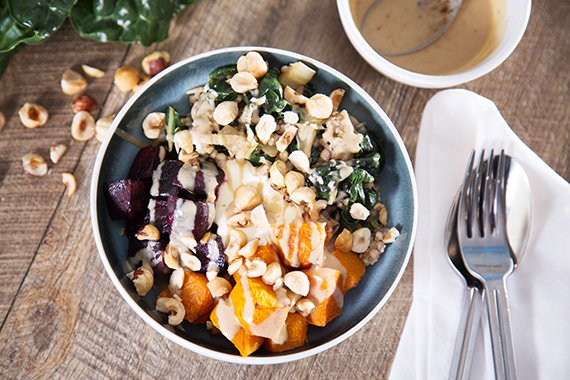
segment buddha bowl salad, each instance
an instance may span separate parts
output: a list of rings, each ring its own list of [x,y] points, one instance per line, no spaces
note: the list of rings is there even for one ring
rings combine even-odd
[[[367,266],[375,263],[387,244],[392,243],[399,234],[398,229],[386,227],[387,212],[374,185],[384,164],[382,153],[363,125],[339,107],[345,91],[339,88],[328,95],[313,92],[311,81],[316,72],[304,63],[296,62],[281,68],[271,68],[258,52],[249,52],[232,65],[217,68],[210,75],[206,85],[188,91],[191,113],[182,117],[173,107],[147,115],[142,126],[145,136],[157,143],[140,149],[126,179],[105,183],[105,196],[111,218],[126,220],[126,234],[129,240],[129,260],[134,270],[128,274],[138,294],[143,297],[154,288],[157,292],[156,310],[167,315],[169,324],[198,323],[222,334],[233,343],[242,356],[248,356],[262,346],[273,353],[300,347],[306,343],[308,324],[323,327],[341,313],[344,295],[359,282]]]

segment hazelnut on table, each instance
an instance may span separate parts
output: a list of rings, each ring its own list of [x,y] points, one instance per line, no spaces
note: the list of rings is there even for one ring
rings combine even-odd
[[[82,93],[86,89],[88,84],[82,75],[73,70],[69,69],[63,72],[60,84],[62,89],[63,93],[67,95],[76,95]]]
[[[147,75],[152,76],[157,74],[165,69],[170,65],[171,61],[170,54],[165,51],[156,51],[149,54],[143,58],[141,65],[143,70]]]
[[[74,98],[71,104],[72,109],[75,114],[81,111],[85,111],[91,113],[97,110],[98,105],[95,99],[88,95],[79,95]]]
[[[49,117],[48,111],[42,106],[38,104],[30,103],[26,103],[19,109],[19,116],[22,123],[25,127],[30,128],[37,128],[45,125]]]
[[[23,156],[22,161],[23,167],[26,173],[35,176],[43,176],[47,174],[48,170],[48,166],[43,157],[33,153],[29,153]]]

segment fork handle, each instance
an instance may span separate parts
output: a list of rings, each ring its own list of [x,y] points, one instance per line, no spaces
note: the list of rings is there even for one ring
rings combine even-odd
[[[475,287],[467,287],[467,295],[457,333],[449,378],[449,380],[468,380],[469,378],[477,332],[480,325],[482,311],[484,303],[483,298],[483,291]]]
[[[517,377],[514,356],[514,350],[510,322],[510,316],[506,286],[504,278],[493,281],[487,281],[486,287],[489,323],[491,334],[496,379],[515,380]]]

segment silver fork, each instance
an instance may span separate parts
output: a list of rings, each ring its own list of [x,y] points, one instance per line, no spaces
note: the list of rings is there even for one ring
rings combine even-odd
[[[474,168],[475,152],[472,152],[464,179],[463,188],[460,198],[457,231],[463,261],[471,274],[480,280],[485,288],[496,378],[501,379],[516,379],[516,373],[506,284],[505,279],[514,271],[514,263],[509,246],[506,232],[505,201],[505,155],[503,150],[497,159],[491,150],[490,157],[486,161],[484,149],[481,154],[478,166]]]

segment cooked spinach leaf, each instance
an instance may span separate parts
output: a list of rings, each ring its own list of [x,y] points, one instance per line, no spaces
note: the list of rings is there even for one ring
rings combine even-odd
[[[237,94],[234,92],[227,80],[231,78],[237,71],[236,65],[230,65],[217,68],[209,74],[208,82],[208,86],[217,93],[217,100],[221,101],[230,100],[236,97]]]
[[[346,228],[352,232],[359,228],[361,223],[361,222],[354,219],[352,217],[350,214],[350,210],[351,204],[349,204],[340,211],[340,224],[342,228]]]
[[[330,161],[316,168],[308,177],[308,182],[314,186],[315,188],[318,199],[323,199],[328,201],[332,200],[330,198],[336,194],[336,190],[338,187],[339,183],[346,179],[346,176],[350,173],[350,169],[344,161],[330,160]]]
[[[383,168],[383,156],[379,153],[372,153],[367,156],[354,159],[354,166],[358,168],[362,168],[374,176],[378,176]]]
[[[364,184],[370,184],[374,182],[374,177],[366,171],[360,168],[356,168],[351,174],[344,183],[345,183],[345,192],[348,194],[350,203],[359,203],[364,204],[366,196]]]
[[[266,102],[261,106],[266,113],[276,113],[284,110],[288,103],[283,98],[283,90],[281,84],[278,79],[280,72],[278,68],[271,68],[261,81],[259,87],[259,97],[266,96]]]
[[[373,152],[376,151],[376,145],[368,133],[364,132],[363,134],[362,132],[363,138],[360,144],[360,150],[357,154],[357,157],[365,155]]]
[[[303,86],[303,93],[302,93],[305,97],[309,98],[316,94],[316,90],[314,84],[310,82]]]
[[[313,144],[312,148],[311,146],[310,166],[313,166],[318,162],[320,158],[320,154],[323,149],[319,144]],[[321,138],[317,137],[316,140],[320,139]]]
[[[249,161],[255,166],[259,166],[266,162],[272,162],[275,160],[274,157],[269,156],[262,148],[261,145],[257,145],[256,147],[250,155],[249,157]]]
[[[370,209],[374,207],[378,201],[378,194],[374,189],[370,188],[364,190],[365,195],[364,200],[364,206]]]

